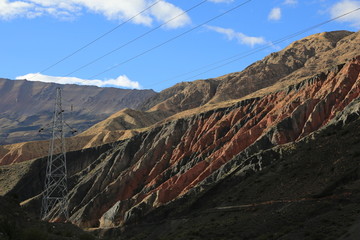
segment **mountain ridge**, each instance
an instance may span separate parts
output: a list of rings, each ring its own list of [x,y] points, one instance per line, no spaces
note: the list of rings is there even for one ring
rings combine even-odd
[[[78,169],[70,171],[70,183],[69,204],[72,222],[83,227],[96,227],[107,228],[133,222],[150,212],[175,200],[184,197],[189,193],[203,189],[202,184],[215,183],[233,169],[231,163],[242,164],[247,168],[261,170],[261,163],[255,165],[235,159],[246,159],[257,153],[279,145],[290,143],[301,139],[329,123],[352,102],[356,103],[355,113],[359,109],[360,79],[360,56],[344,64],[295,85],[291,85],[281,91],[262,97],[247,99],[238,102],[234,105],[171,121],[138,134],[131,138],[97,148],[74,152],[68,154],[69,169]],[[45,164],[45,158],[41,161],[36,161],[37,166],[34,171]],[[38,195],[42,186],[40,181],[35,183]],[[91,159],[87,156],[89,151],[93,152]],[[18,195],[20,190],[13,189]]]
[[[187,101],[185,97],[179,97],[179,95],[186,96],[189,88],[192,91],[198,91],[204,95],[209,95],[204,100],[197,102],[197,106],[202,106],[208,104],[215,104],[224,101],[241,98],[272,85],[278,81],[285,82],[294,79],[299,79],[308,77],[331,67],[342,63],[356,56],[360,50],[359,46],[360,40],[360,32],[338,31],[317,33],[296,41],[292,43],[281,51],[273,53],[250,65],[240,72],[235,72],[214,78],[180,83],[160,92],[160,93],[146,101],[140,109],[150,111],[162,108],[156,104],[167,105],[180,105],[181,111],[191,109],[185,105],[182,108],[182,101]],[[201,92],[201,85],[212,85],[210,90],[207,92]],[[319,57],[328,52],[330,56]],[[345,52],[344,44],[348,45]],[[237,89],[232,88],[236,85]]]
[[[179,83],[148,98],[137,107],[141,110],[126,110],[133,116],[127,115],[126,111],[115,113],[109,118],[92,127],[76,138],[69,138],[69,151],[95,146],[127,138],[144,131],[151,126],[155,126],[188,114],[195,114],[207,109],[212,109],[222,106],[228,106],[237,102],[235,98],[250,98],[262,96],[303,80],[320,72],[345,62],[360,53],[360,32],[337,31],[315,34],[294,42],[284,49],[276,53],[272,53],[263,59],[252,64],[242,72],[232,73],[217,78]],[[4,153],[15,160],[23,151],[12,146],[1,146],[0,151],[0,159],[4,159]],[[36,155],[28,153],[28,156],[39,157],[47,155],[47,143],[45,147],[35,147],[46,151],[39,151]],[[144,119],[145,115],[149,120],[136,123],[133,118]],[[31,158],[20,156],[19,162]],[[242,88],[248,88],[245,94]],[[115,130],[119,125],[123,125],[119,129]],[[232,90],[239,93],[231,94]],[[8,160],[4,161],[0,160],[0,162],[9,162]],[[115,124],[112,128],[110,123]],[[286,68],[288,70],[280,70]],[[234,88],[231,86],[239,86]]]

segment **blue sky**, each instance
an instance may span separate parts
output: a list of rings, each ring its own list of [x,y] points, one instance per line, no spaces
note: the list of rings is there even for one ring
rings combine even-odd
[[[272,52],[280,50],[293,41],[315,33],[337,30],[359,31],[360,26],[360,10],[337,20],[313,29],[303,34],[279,43],[275,41],[360,7],[360,1],[354,0],[250,0],[165,0],[161,1],[151,0],[0,0],[0,19],[1,39],[0,78],[23,79],[38,81],[147,89],[162,90],[179,82],[210,78],[241,70]],[[51,66],[117,26],[115,30],[58,64]],[[234,61],[225,60],[235,55],[240,59]]]

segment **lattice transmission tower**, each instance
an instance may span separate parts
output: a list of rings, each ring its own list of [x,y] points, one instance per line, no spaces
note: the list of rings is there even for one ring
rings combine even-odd
[[[56,219],[63,219],[68,220],[68,206],[67,195],[68,191],[67,184],[67,177],[66,154],[65,146],[63,110],[62,105],[62,101],[61,88],[56,88],[56,95],[52,128],[52,138],[49,145],[49,152],[47,162],[45,184],[45,188],[43,194],[41,214],[41,219],[45,220]]]

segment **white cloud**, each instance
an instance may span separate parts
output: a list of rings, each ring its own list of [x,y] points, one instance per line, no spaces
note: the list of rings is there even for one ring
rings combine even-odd
[[[298,4],[298,1],[296,0],[285,0],[283,4],[288,5],[294,5]]]
[[[259,44],[265,44],[267,43],[263,37],[254,37],[248,36],[240,32],[237,32],[232,29],[227,28],[223,28],[214,26],[209,26],[208,24],[207,28],[216,32],[224,35],[230,40],[236,40],[241,44],[247,45],[252,47]]]
[[[273,8],[270,12],[268,18],[269,20],[273,20],[276,21],[281,19],[281,8],[275,7],[277,8]]]
[[[186,14],[181,14],[184,13],[181,9],[169,3],[163,1],[153,6],[155,7],[151,8],[151,13],[155,16],[158,21],[162,22],[166,22],[170,20],[171,20],[170,22],[166,24],[166,27],[171,28],[176,28],[190,23],[191,22],[189,16]],[[176,18],[172,20],[175,16]]]
[[[28,12],[28,10],[32,8],[33,6],[33,4],[28,3],[20,1],[10,2],[7,0],[0,0],[0,18],[3,19],[7,20],[20,16],[24,15],[27,16]]]
[[[37,81],[51,83],[65,84],[69,84],[86,85],[102,87],[109,86],[122,87],[136,89],[140,89],[141,87],[139,83],[138,82],[132,81],[125,75],[120,76],[114,79],[100,80],[92,80],[82,79],[74,77],[61,77],[44,75],[39,73],[30,73],[25,75],[16,77],[16,79],[20,80],[21,79],[26,79],[29,81]]]
[[[8,0],[0,0],[0,18],[5,19],[9,19],[19,17],[36,17],[44,15],[49,15],[60,18],[66,17],[67,18],[73,18],[81,14],[83,10],[89,11],[94,13],[101,14],[110,20],[126,20],[138,14],[155,2],[151,0],[133,0],[129,1],[117,0],[24,0],[12,2]],[[148,11],[146,11],[134,18],[132,21],[137,24],[151,25],[155,19],[160,22],[165,22],[173,18],[182,13],[184,14],[171,21],[167,26],[169,28],[174,28],[181,27],[190,23],[190,17],[180,8],[164,0],[156,4]]]
[[[331,17],[333,18],[359,8],[360,8],[360,1],[348,0],[342,0],[332,6],[330,10]],[[352,13],[337,20],[337,21],[344,22],[350,22],[353,27],[360,28],[360,15],[359,11],[357,11]]]
[[[209,0],[210,2],[219,3],[230,3],[234,1],[235,0]]]
[[[83,7],[93,12],[98,13],[104,15],[107,19],[112,20],[125,20],[130,18],[136,15],[144,9],[150,4],[150,0],[136,0],[128,1],[110,0],[104,1],[106,0],[67,0],[73,2],[73,4],[78,4]],[[152,23],[153,19],[149,14],[149,11],[136,17],[134,20],[135,23],[149,25]]]

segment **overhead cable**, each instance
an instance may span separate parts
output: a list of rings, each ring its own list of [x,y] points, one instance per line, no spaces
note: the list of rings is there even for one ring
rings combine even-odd
[[[69,73],[64,76],[66,77],[72,75],[72,74],[81,70],[87,67],[104,58],[119,50],[132,43],[142,38],[160,28],[166,25],[183,15],[194,9],[207,2],[209,0],[204,0],[202,1],[190,8],[185,11],[184,11],[172,18],[161,24],[138,36],[127,42],[116,48],[97,58],[83,65]]]
[[[204,22],[186,31],[155,46],[137,55],[126,60],[107,69],[90,77],[90,79],[96,77],[114,69],[137,58],[146,54],[154,50],[163,46],[168,43],[173,41],[197,29],[209,23],[210,22],[215,20],[235,10],[252,1],[253,0],[250,0],[243,2],[228,10]]]
[[[45,68],[36,74],[31,78],[33,78],[37,75],[41,73],[45,72],[73,56],[91,45],[103,38],[109,34],[113,32],[117,29],[121,27],[127,23],[133,20],[137,17],[139,16],[150,9],[154,6],[162,1],[163,0],[159,0],[150,5],[146,8],[135,15],[122,22],[118,25],[106,32],[101,35],[83,46],[73,52],[62,58],[56,62],[49,66]]]
[[[220,68],[249,56],[274,46],[276,44],[278,44],[295,37],[314,29],[341,18],[360,10],[360,8],[358,8],[328,20],[312,26],[284,37],[269,43],[265,46],[263,47],[259,47],[244,53],[237,54],[225,59],[217,61],[213,63],[207,65],[187,72],[174,77],[148,86],[151,86],[168,81],[180,78],[181,77],[198,71],[202,69],[210,67],[220,63],[222,63],[222,64],[190,77],[183,80],[186,81],[192,79],[209,72]]]

